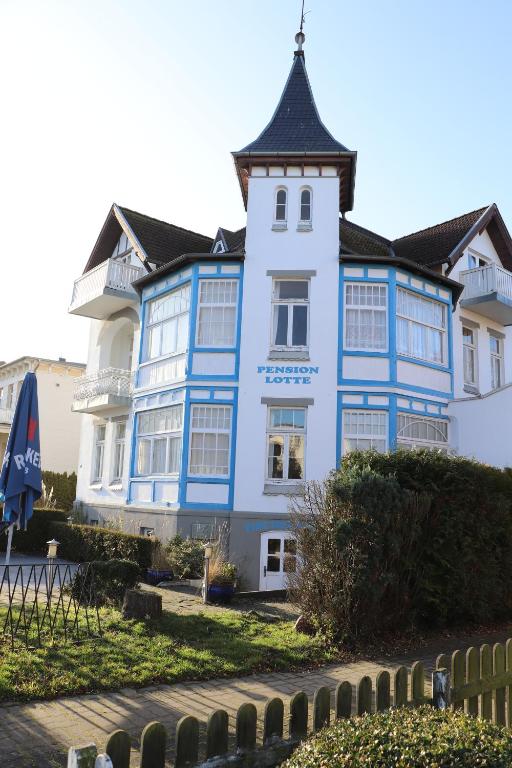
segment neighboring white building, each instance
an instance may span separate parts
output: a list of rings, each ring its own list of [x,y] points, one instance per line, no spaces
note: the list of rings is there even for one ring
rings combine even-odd
[[[246,227],[234,233],[221,228],[212,239],[113,205],[82,276],[75,283],[70,312],[93,318],[87,374],[76,390],[74,410],[84,414],[77,500],[91,522],[117,518],[129,532],[153,532],[165,539],[177,532],[199,538],[210,537],[223,520],[229,525],[230,557],[238,563],[248,588],[273,589],[285,585],[285,571],[295,566],[295,544],[290,534],[289,498],[301,491],[304,480],[323,479],[346,451],[371,447],[380,450],[421,446],[457,452],[502,466],[512,464],[512,453],[503,427],[512,410],[512,339],[512,241],[495,204],[391,242],[345,218],[353,207],[356,155],[333,138],[321,121],[313,99],[300,39],[290,74],[273,119],[255,141],[233,155],[247,215]]]
[[[17,400],[25,375],[29,370],[36,373],[38,390],[41,454],[43,470],[72,473],[77,471],[80,436],[80,424],[71,411],[75,390],[75,382],[84,372],[85,364],[69,362],[62,358],[55,360],[25,356],[11,362],[0,364],[0,458],[3,458]]]

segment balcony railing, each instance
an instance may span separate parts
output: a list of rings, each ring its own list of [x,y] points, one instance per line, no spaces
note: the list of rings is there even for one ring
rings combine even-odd
[[[133,282],[144,274],[144,268],[109,259],[80,277],[74,283],[71,303],[69,309],[70,313],[83,314],[100,319],[108,315],[110,311],[116,311],[116,302],[123,298],[136,299],[137,295],[132,286]]]
[[[14,408],[4,408],[0,407],[0,424],[11,424],[13,418],[14,412]]]
[[[496,293],[500,294],[506,298],[512,300],[512,273],[493,263],[485,266],[464,271],[460,273],[460,281],[464,284],[465,288],[462,297],[464,299],[471,299],[480,297],[487,294]]]
[[[87,400],[105,395],[109,395],[130,398],[132,390],[132,375],[130,371],[114,368],[107,368],[96,373],[82,376],[76,379],[74,395],[74,402]]]

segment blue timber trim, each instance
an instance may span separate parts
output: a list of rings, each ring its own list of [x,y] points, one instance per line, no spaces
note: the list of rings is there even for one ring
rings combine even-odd
[[[237,422],[238,410],[238,388],[208,386],[191,388],[187,388],[183,446],[182,468],[180,478],[180,488],[179,505],[180,509],[186,509],[209,510],[213,509],[226,510],[232,510],[234,497]],[[226,477],[190,476],[188,472],[188,464],[190,445],[190,424],[191,406],[203,404],[225,406],[231,406],[232,410],[230,444],[229,475]],[[186,491],[188,483],[193,484],[207,484],[228,486],[228,502],[224,504],[219,503],[193,502],[186,502]],[[233,395],[231,399],[214,398],[214,394],[222,391],[229,392]],[[209,397],[193,397],[194,389],[209,392]]]
[[[401,274],[407,274],[406,270],[387,265],[381,267],[386,274],[369,277],[369,270],[376,268],[347,262],[340,265],[338,313],[338,386],[390,387],[408,390],[423,395],[429,395],[452,399],[454,395],[453,330],[452,332],[451,294],[447,298],[441,295],[442,291],[450,294],[448,290],[436,285],[433,281],[421,280],[424,286],[430,286],[430,292],[411,284],[412,279],[418,279],[408,274],[408,282],[397,278],[397,270]],[[397,354],[396,323],[396,302],[397,286],[431,300],[438,301],[446,306],[447,318],[447,343],[448,365],[441,365],[421,360],[402,354]],[[344,291],[346,282],[382,284],[387,285],[388,305],[387,319],[388,327],[388,351],[344,350],[343,326],[344,312]],[[449,391],[402,383],[398,378],[398,360],[449,374]],[[389,380],[383,380],[344,378],[343,373],[343,357],[378,358],[389,359]],[[346,267],[359,270],[360,275],[345,275]]]
[[[339,468],[342,456],[342,397],[343,393],[339,391],[337,393],[337,403],[336,426],[336,468]]]

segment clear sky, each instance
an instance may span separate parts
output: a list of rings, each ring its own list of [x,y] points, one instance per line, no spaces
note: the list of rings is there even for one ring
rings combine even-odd
[[[2,279],[0,359],[9,360],[25,354],[86,361],[89,320],[67,315],[73,280],[81,274],[112,201],[212,236],[220,224],[232,229],[244,225],[244,211],[230,153],[254,139],[270,119],[288,75],[300,13],[300,0],[35,0],[0,0],[1,119],[0,124],[0,220],[2,236]],[[393,238],[495,201],[512,230],[512,61],[510,53],[512,2],[501,0],[306,0],[306,62],[320,116],[334,136],[358,154],[355,206],[350,219]]]

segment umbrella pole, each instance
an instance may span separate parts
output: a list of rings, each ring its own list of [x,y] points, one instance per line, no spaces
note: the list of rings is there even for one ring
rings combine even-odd
[[[5,565],[9,565],[10,561],[10,559],[11,549],[14,525],[15,524],[11,524],[8,529],[8,538],[6,550],[5,561]]]

